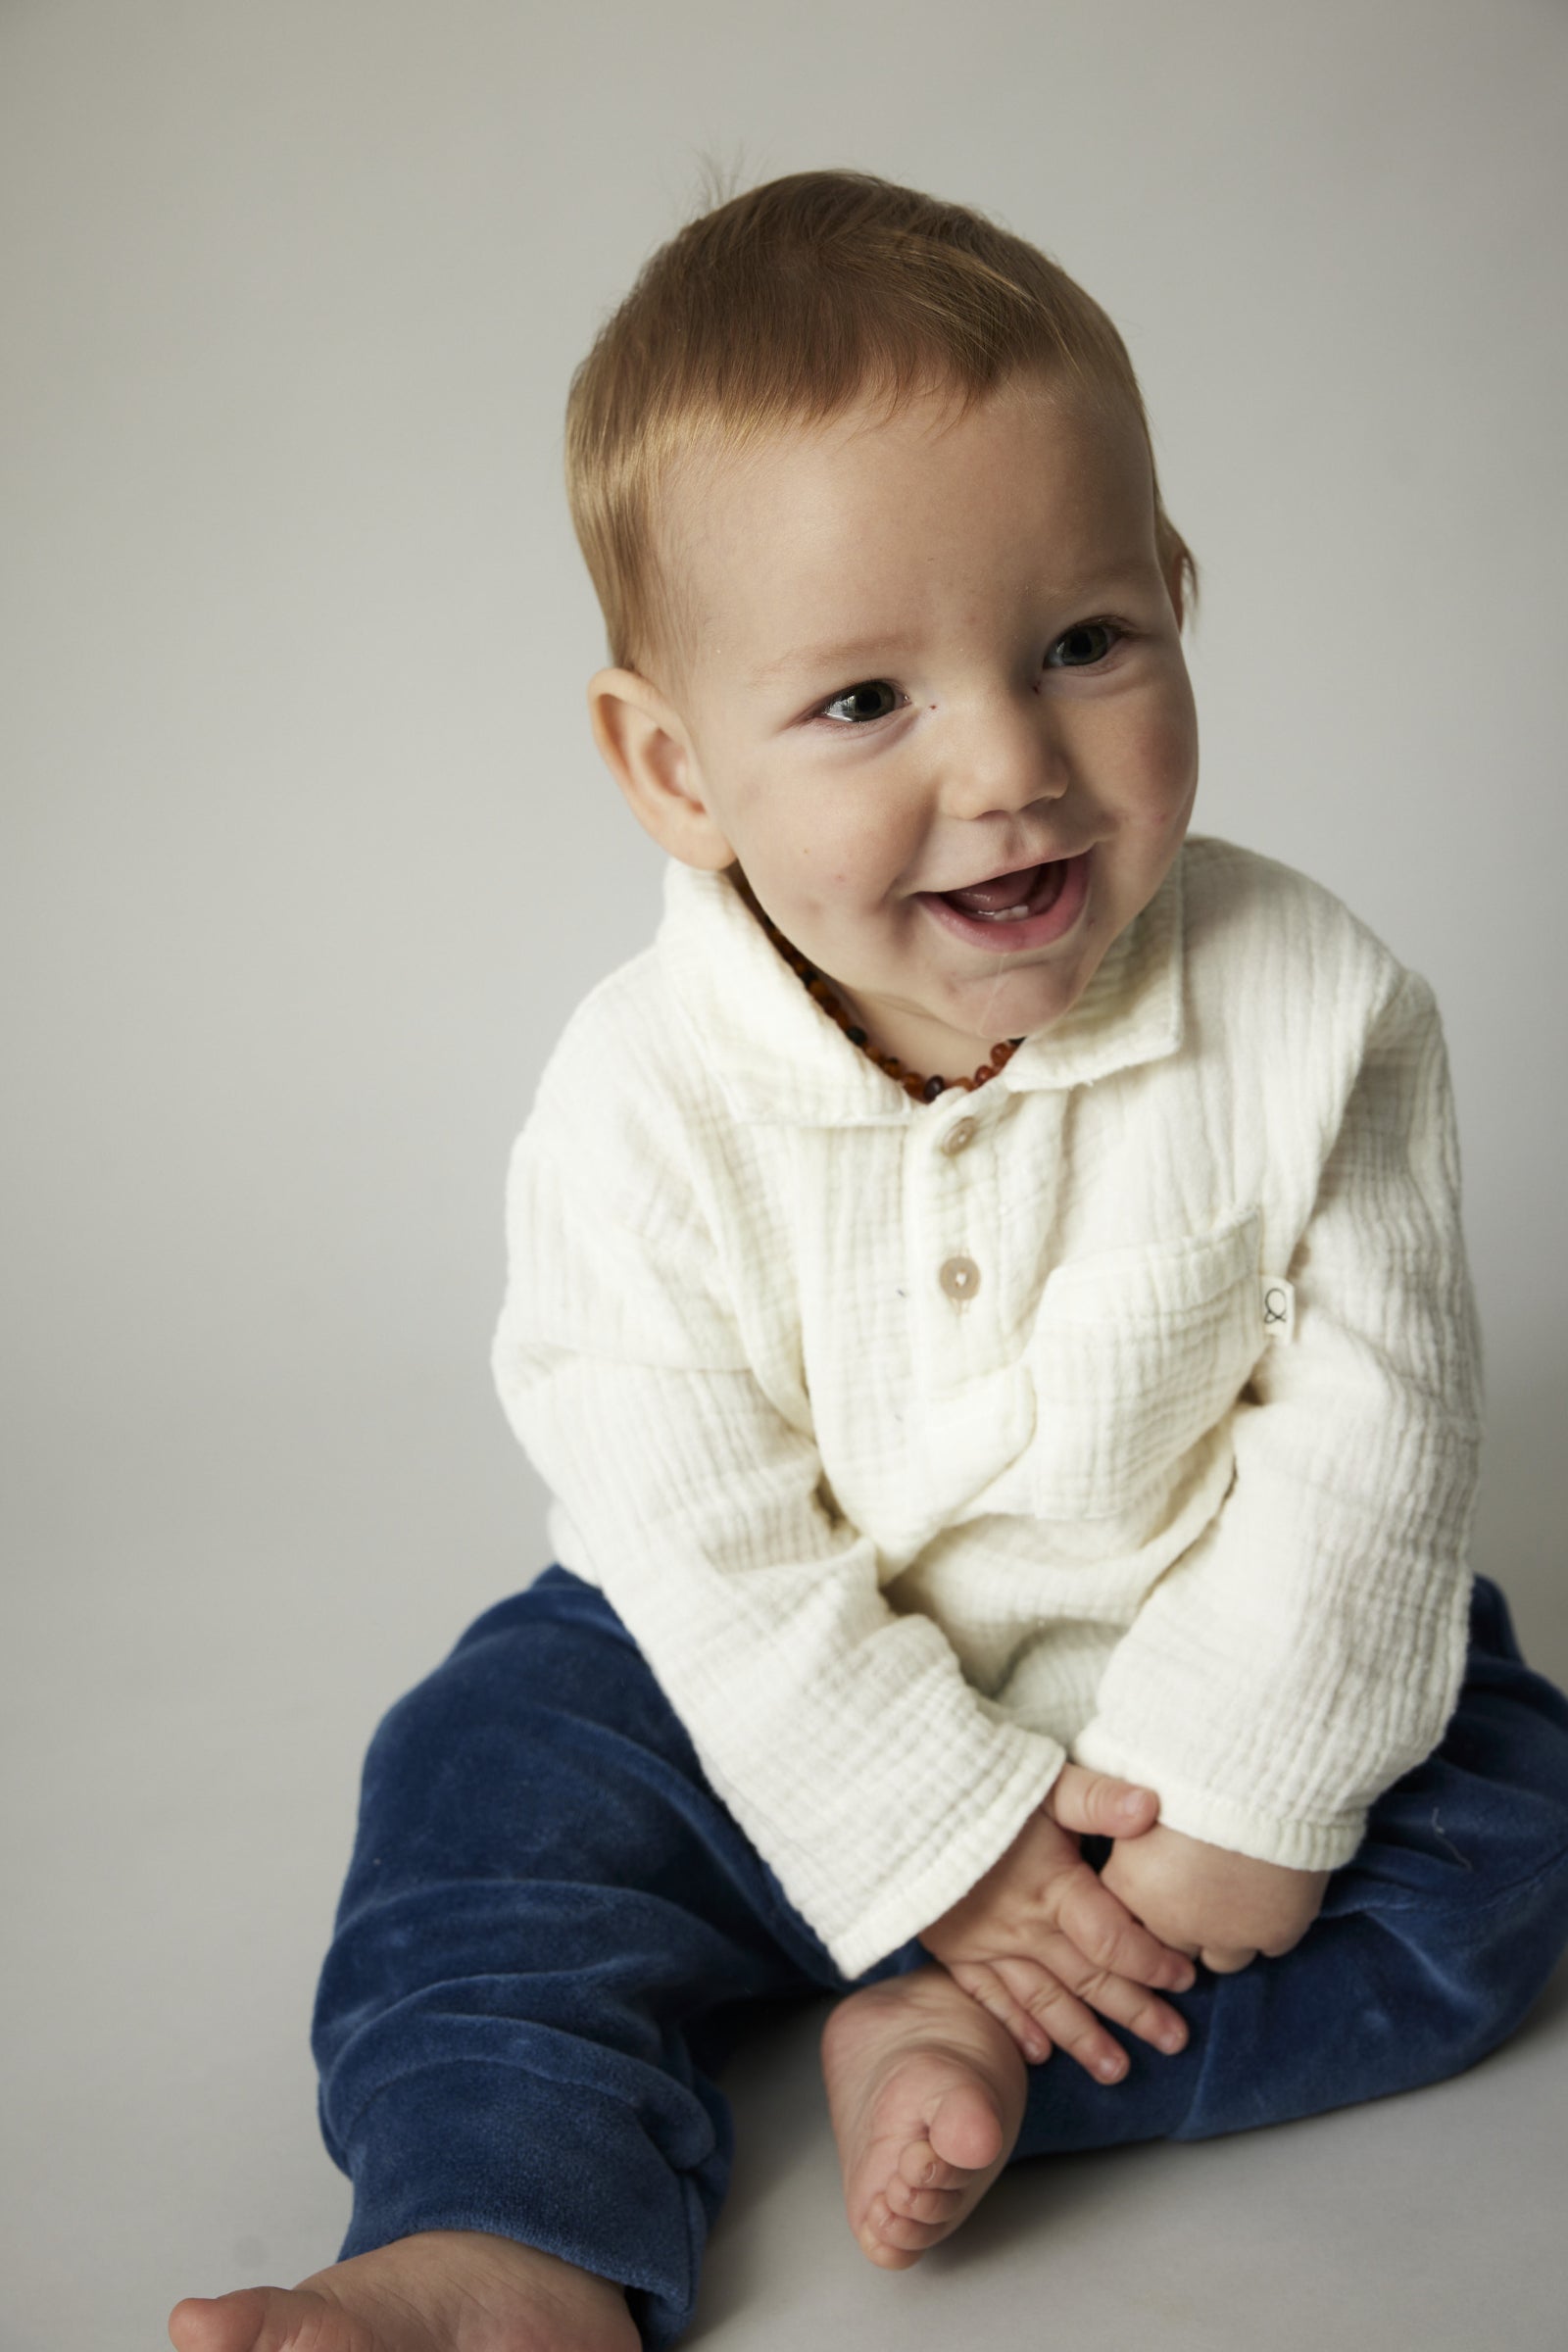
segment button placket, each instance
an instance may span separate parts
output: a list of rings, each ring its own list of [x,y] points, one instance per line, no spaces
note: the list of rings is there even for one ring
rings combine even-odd
[[[956,1197],[950,1192],[947,1196],[947,1213],[937,1220],[952,1239],[966,1238],[988,1190],[982,1165],[973,1165]],[[981,1267],[967,1250],[958,1249],[944,1257],[937,1267],[937,1279],[944,1294],[955,1305],[965,1306],[977,1297],[982,1285]],[[951,1159],[966,1150],[978,1132],[978,1120],[966,1115],[956,1120],[941,1139],[939,1149]],[[939,1171],[931,1169],[939,1193],[947,1191]]]
[[[917,1386],[933,1411],[958,1410],[961,1394],[990,1379],[1004,1363],[1004,1288],[1000,1266],[1002,1200],[993,1124],[989,1117],[963,1112],[938,1133],[911,1139],[906,1167],[905,1261],[911,1310],[911,1366]],[[933,1423],[932,1443],[948,1443]]]
[[[911,1312],[910,1468],[933,1527],[964,1505],[1025,1448],[1034,1431],[1034,1397],[1029,1376],[1008,1346],[1002,1176],[993,1118],[965,1113],[936,1137],[923,1137],[907,1161],[906,1247]]]

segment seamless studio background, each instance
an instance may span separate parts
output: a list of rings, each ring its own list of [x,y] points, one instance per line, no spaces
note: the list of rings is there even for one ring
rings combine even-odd
[[[1552,0],[1237,0],[726,5],[402,0],[6,0],[0,8],[0,726],[5,1054],[4,2230],[6,2352],[124,2352],[157,2345],[176,2295],[303,2275],[334,2255],[348,2195],[317,2140],[307,2023],[373,1721],[484,1606],[545,1565],[541,1493],[492,1400],[485,1355],[501,1290],[504,1157],[556,1034],[585,989],[653,935],[662,868],[593,751],[581,690],[604,645],[560,485],[568,374],[648,253],[698,207],[706,159],[743,185],[808,166],[853,165],[976,204],[1052,251],[1113,314],[1144,379],[1168,505],[1203,566],[1192,655],[1205,752],[1196,823],[1299,865],[1345,897],[1439,992],[1454,1071],[1491,1415],[1476,1562],[1504,1584],[1533,1662],[1568,1678],[1563,1449],[1568,1312],[1562,1231],[1565,792],[1565,15]],[[1458,2084],[1282,2132],[1010,2178],[954,2248],[904,2278],[871,2274],[844,2231],[807,2027],[742,2069],[742,2162],[694,2339],[727,2347],[1033,2340],[1043,2293],[1080,2352],[1200,2345],[1557,2343],[1568,1989],[1560,1977],[1525,2036]]]

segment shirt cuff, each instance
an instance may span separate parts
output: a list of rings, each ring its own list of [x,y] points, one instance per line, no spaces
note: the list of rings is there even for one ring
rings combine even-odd
[[[1334,1870],[1354,1856],[1366,1834],[1367,1812],[1348,1812],[1326,1820],[1286,1820],[1260,1813],[1233,1797],[1169,1776],[1154,1757],[1143,1754],[1106,1728],[1091,1722],[1073,1742],[1072,1758],[1092,1771],[1109,1774],[1154,1789],[1160,1797],[1159,1822],[1192,1838],[1257,1859],[1297,1870]]]
[[[1004,1853],[1054,1785],[1066,1760],[1066,1750],[1044,1735],[1018,1733],[1019,1752],[1004,1766],[994,1785],[968,1813],[959,1836],[937,1838],[917,1863],[903,1869],[895,1882],[877,1890],[865,1906],[816,1929],[841,1973],[851,1981],[920,1935],[972,1888]]]

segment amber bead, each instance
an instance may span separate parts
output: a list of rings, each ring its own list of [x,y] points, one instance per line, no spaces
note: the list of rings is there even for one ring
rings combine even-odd
[[[936,1074],[928,1076],[907,1070],[899,1056],[880,1054],[871,1045],[864,1027],[851,1022],[847,1008],[840,1003],[834,987],[763,914],[763,926],[791,969],[800,977],[808,994],[835,1022],[853,1045],[864,1052],[889,1078],[917,1102],[932,1102],[947,1091],[972,1092],[988,1082],[1025,1040],[1003,1041],[993,1047],[990,1061],[977,1067],[971,1076],[948,1080]]]

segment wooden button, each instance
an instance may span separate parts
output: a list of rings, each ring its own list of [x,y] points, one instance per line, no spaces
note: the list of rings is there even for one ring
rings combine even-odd
[[[980,1272],[974,1261],[966,1255],[956,1255],[945,1262],[940,1270],[939,1279],[947,1295],[956,1301],[966,1301],[976,1294],[980,1281]]]
[[[973,1118],[966,1116],[956,1121],[941,1140],[940,1149],[949,1155],[956,1154],[967,1148],[977,1132],[977,1123]]]

